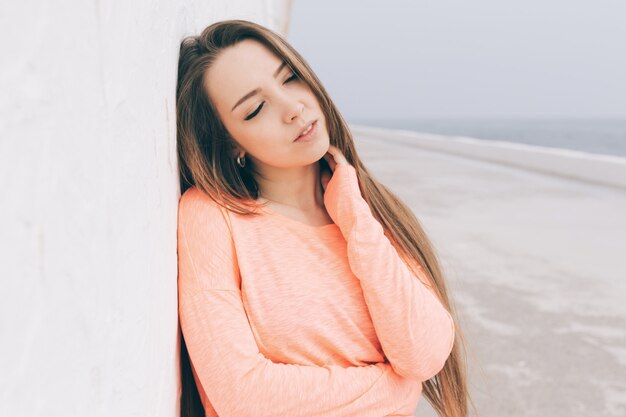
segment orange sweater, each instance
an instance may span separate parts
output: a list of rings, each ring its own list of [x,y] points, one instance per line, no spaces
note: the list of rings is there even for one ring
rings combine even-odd
[[[430,282],[423,270],[418,280],[401,259],[360,193],[356,171],[351,164],[338,164],[324,194],[324,205],[334,224],[311,226],[264,208],[260,216],[244,216],[221,208],[196,187],[189,188],[180,199],[178,212],[179,316],[194,375],[207,416],[357,417],[412,416],[422,392],[422,382],[436,375],[442,368],[452,349],[455,329],[451,316],[431,289],[421,282]]]

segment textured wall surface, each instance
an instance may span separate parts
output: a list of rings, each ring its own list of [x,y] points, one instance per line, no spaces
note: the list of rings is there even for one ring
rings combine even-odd
[[[179,191],[176,156],[175,101],[176,66],[180,39],[185,35],[197,33],[214,21],[230,18],[252,19],[282,33],[287,29],[289,1],[207,1],[143,0],[128,2],[66,0],[62,2],[28,1],[3,3],[0,7],[0,178],[2,201],[0,208],[0,349],[0,416],[176,416],[179,400],[176,235],[176,216]]]

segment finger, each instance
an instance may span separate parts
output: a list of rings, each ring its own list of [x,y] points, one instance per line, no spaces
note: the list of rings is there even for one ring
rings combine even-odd
[[[333,145],[329,145],[328,152],[329,153],[333,156],[334,162],[339,163],[348,163],[347,160],[341,151],[337,147]]]

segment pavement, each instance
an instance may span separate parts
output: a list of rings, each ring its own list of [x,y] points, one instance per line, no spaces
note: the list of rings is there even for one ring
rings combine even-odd
[[[599,416],[626,417],[626,190],[531,171],[501,164],[429,150],[395,139],[391,131],[387,134],[355,134],[357,151],[373,175],[391,189],[411,207],[434,244],[445,272],[450,296],[458,314],[459,324],[466,340],[470,392],[481,417]],[[423,396],[414,415],[424,417],[437,416]]]

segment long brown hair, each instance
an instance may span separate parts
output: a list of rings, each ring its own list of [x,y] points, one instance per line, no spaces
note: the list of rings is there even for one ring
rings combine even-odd
[[[179,59],[176,109],[177,117],[178,158],[182,193],[194,185],[211,197],[217,204],[239,214],[257,215],[255,201],[259,194],[259,188],[254,176],[254,169],[247,164],[243,170],[236,165],[233,148],[234,141],[222,123],[205,87],[204,74],[223,50],[246,38],[256,40],[284,59],[300,80],[308,85],[317,98],[326,120],[331,143],[340,149],[356,170],[362,195],[369,205],[374,216],[383,226],[386,234],[410,269],[419,277],[417,269],[420,264],[431,280],[427,285],[432,286],[455,321],[455,341],[452,351],[443,368],[436,376],[423,383],[423,394],[441,417],[468,417],[468,399],[475,406],[468,393],[465,363],[460,351],[465,344],[455,311],[449,300],[440,265],[432,245],[419,222],[409,207],[371,175],[358,156],[350,130],[320,81],[304,59],[282,36],[256,23],[244,20],[218,21],[204,29],[200,35],[185,37],[181,42]],[[183,382],[181,405],[181,417],[204,415],[193,381],[184,379],[192,377],[188,355],[183,341],[181,359]]]

